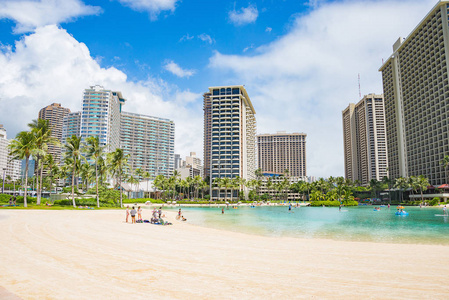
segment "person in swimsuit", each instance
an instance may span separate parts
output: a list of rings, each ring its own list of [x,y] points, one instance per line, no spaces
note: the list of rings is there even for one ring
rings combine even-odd
[[[222,208],[222,214],[224,214],[224,208]]]
[[[142,210],[140,206],[139,205],[137,212],[138,216],[138,220],[142,220],[142,216],[141,213],[142,215]]]
[[[129,214],[129,206],[127,206],[126,209],[126,222],[128,222]]]

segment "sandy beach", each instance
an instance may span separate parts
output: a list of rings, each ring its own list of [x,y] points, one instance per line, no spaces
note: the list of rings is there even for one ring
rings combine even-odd
[[[129,298],[182,299],[242,299],[307,298],[358,299],[362,298],[401,299],[419,298],[436,299],[449,299],[447,285],[449,266],[445,258],[449,252],[449,247],[433,245],[419,245],[354,242],[312,239],[278,238],[249,235],[200,227],[174,220],[174,212],[168,216],[174,226],[161,226],[146,224],[128,224],[124,222],[124,210],[65,210],[57,211],[35,210],[0,210],[0,299],[125,299]]]

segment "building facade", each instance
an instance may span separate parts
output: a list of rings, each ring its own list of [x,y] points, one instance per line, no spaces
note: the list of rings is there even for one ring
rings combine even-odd
[[[205,150],[204,155],[204,161],[209,164],[209,169],[211,182],[218,178],[230,178],[239,177],[248,180],[255,178],[256,160],[255,144],[256,126],[255,111],[245,88],[241,85],[231,86],[210,87],[208,93],[204,94],[204,146]],[[227,198],[224,191],[217,188],[212,190],[212,199],[220,199]],[[210,143],[210,151],[206,150]],[[209,104],[211,109],[206,109]],[[238,191],[234,191],[237,193],[233,197],[237,195]]]
[[[370,180],[375,179],[379,181],[388,175],[387,143],[386,132],[384,102],[383,95],[370,94],[365,96],[356,104],[351,104],[342,112],[345,168],[345,177],[353,181],[357,181],[366,186]]]
[[[10,150],[8,148],[10,142],[7,138],[7,133],[5,128],[0,123],[0,176],[6,175],[4,177],[8,176],[13,180],[17,180],[21,178],[20,176],[21,168],[21,164],[20,160],[11,159],[9,155]]]
[[[393,179],[403,177],[423,175],[428,178],[431,184],[436,185],[448,182],[445,173],[445,169],[441,162],[445,155],[449,154],[449,90],[448,76],[449,70],[449,1],[439,1],[410,34],[407,38],[400,38],[393,46],[393,53],[381,67],[385,104],[388,145],[389,175]]]
[[[158,175],[171,176],[174,170],[174,151],[175,125],[173,121],[166,119],[126,112],[121,112],[120,137],[120,145],[124,152],[130,155],[128,162],[133,171],[138,168],[150,173],[153,178]]]
[[[258,162],[258,166],[262,172],[277,173],[283,174],[287,169],[290,176],[298,177],[302,177],[306,176],[306,134],[302,133],[293,133],[279,132],[275,134],[262,134],[257,136]]]
[[[78,137],[80,136],[81,124],[81,112],[74,112],[66,115],[63,119],[62,139],[62,143],[65,144],[67,139],[68,138],[74,135]]]
[[[84,142],[89,136],[98,136],[100,141],[100,146],[106,146],[105,152],[113,152],[115,149],[120,147],[120,114],[122,105],[124,105],[125,101],[120,92],[116,92],[104,89],[102,86],[96,85],[84,90],[81,117],[81,125],[80,136]]]
[[[184,179],[188,177],[193,178],[197,176],[199,176],[203,177],[203,168],[202,163],[200,158],[196,157],[196,153],[191,151],[189,156],[188,157],[187,155],[185,160],[180,159],[179,164],[176,169],[177,170],[179,174],[181,179]]]
[[[210,177],[211,158],[211,154],[212,148],[211,149],[212,137],[212,112],[211,97],[211,93],[204,93],[203,96],[204,126],[203,130],[204,134],[203,141],[203,154],[204,170],[203,175],[204,173],[204,178]]]
[[[48,121],[51,129],[51,136],[57,139],[62,143],[63,141],[63,123],[64,117],[70,113],[70,109],[62,107],[60,103],[52,103],[52,104],[41,109],[38,116],[39,119],[43,119]],[[56,163],[59,163],[61,158],[61,147],[59,146],[50,144],[48,147],[48,153],[52,154],[54,159]]]

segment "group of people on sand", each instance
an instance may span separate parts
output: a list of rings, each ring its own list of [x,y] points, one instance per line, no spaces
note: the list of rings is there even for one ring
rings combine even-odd
[[[11,196],[9,200],[9,206],[14,206],[15,208],[16,204],[16,196]]]
[[[134,224],[136,223],[136,213],[137,215],[138,220],[142,221],[142,210],[140,206],[138,207],[137,212],[134,206],[132,208],[130,212],[129,207],[128,205],[126,208],[126,223],[128,223],[129,217],[130,214],[131,216],[131,223]]]
[[[176,217],[177,220],[187,221],[187,219],[182,215],[181,208],[180,208],[178,212],[178,215]]]

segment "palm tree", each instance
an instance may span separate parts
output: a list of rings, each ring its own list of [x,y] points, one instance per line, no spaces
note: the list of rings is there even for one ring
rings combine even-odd
[[[189,177],[188,177],[185,179],[188,186],[187,185],[188,191],[188,197],[189,201],[191,199],[190,190],[191,187],[193,183],[193,178]]]
[[[153,184],[156,190],[158,189],[162,191],[165,185],[166,178],[162,175],[158,175],[154,180]],[[159,196],[158,197],[159,199]]]
[[[48,149],[48,144],[59,144],[59,141],[55,138],[51,136],[51,129],[48,120],[39,119],[37,120],[33,120],[31,124],[30,122],[27,126],[31,129],[31,133],[35,135],[36,155],[35,154],[37,168],[36,172],[37,182],[37,197],[36,204],[40,206],[41,198],[42,187],[43,173],[43,159],[47,153]]]
[[[401,201],[403,201],[403,190],[407,189],[409,186],[407,179],[403,177],[399,177],[398,179],[397,177],[395,184],[395,188],[398,188],[401,192]]]
[[[449,166],[449,155],[445,155],[442,161],[441,162],[442,166],[443,165],[445,169],[446,181],[448,178],[448,174],[447,170]]]
[[[196,195],[198,199],[199,196],[199,189],[201,185],[202,180],[203,181],[201,176],[199,175],[198,175],[193,178],[193,182],[196,190]]]
[[[91,136],[86,139],[86,147],[87,157],[94,160],[95,168],[96,191],[97,207],[100,207],[99,194],[99,181],[98,168],[100,161],[104,154],[103,152],[105,147],[100,145],[100,141],[98,136]]]
[[[66,150],[65,154],[68,159],[69,157],[72,161],[72,197],[73,207],[77,208],[76,207],[76,205],[74,197],[74,191],[75,179],[77,172],[77,164],[81,159],[81,153],[82,149],[81,144],[81,137],[77,137],[76,135],[73,135],[69,138],[67,138],[67,142],[64,146]]]
[[[137,188],[137,185],[139,182],[138,178],[134,176],[130,175],[132,176],[130,176],[127,178],[127,182],[131,184],[131,189],[132,191],[132,186],[135,185],[136,185]],[[136,198],[135,196],[134,198]],[[136,191],[137,193],[137,190]]]
[[[108,164],[112,175],[116,177],[116,181],[117,181],[120,193],[120,207],[123,207],[122,183],[122,178],[124,174],[125,169],[128,165],[129,154],[125,155],[124,151],[120,148],[116,148],[116,150],[108,154]]]
[[[217,178],[214,179],[211,185],[212,185],[219,188],[218,193],[219,196],[220,192],[220,191],[222,187],[221,183],[222,179],[217,177]],[[212,196],[212,186],[211,188],[211,198]],[[217,198],[219,198],[218,196]]]
[[[147,171],[143,171],[141,175],[143,179],[147,179],[147,188],[148,196],[150,199],[150,194],[148,184],[149,184],[149,180],[151,176],[149,172]]]
[[[220,182],[219,180],[220,187],[225,189],[225,201],[227,201],[227,191],[228,189],[231,185],[231,179],[226,177],[222,178],[221,178]],[[232,201],[232,193],[231,195],[231,203]]]
[[[393,182],[388,176],[384,176],[382,179],[383,184],[387,185],[389,193],[389,203],[391,203],[391,187]]]
[[[27,192],[28,178],[29,160],[31,155],[36,154],[37,150],[35,142],[35,136],[32,132],[23,131],[18,133],[15,139],[11,141],[11,143],[7,146],[10,151],[9,155],[10,155],[12,159],[25,159],[25,170],[24,203],[24,207],[27,207]]]
[[[421,175],[418,178],[417,176],[416,185],[420,191],[421,193],[421,197],[423,203],[424,201],[423,196],[423,192],[427,190],[427,188],[430,184],[428,180],[425,176]]]

